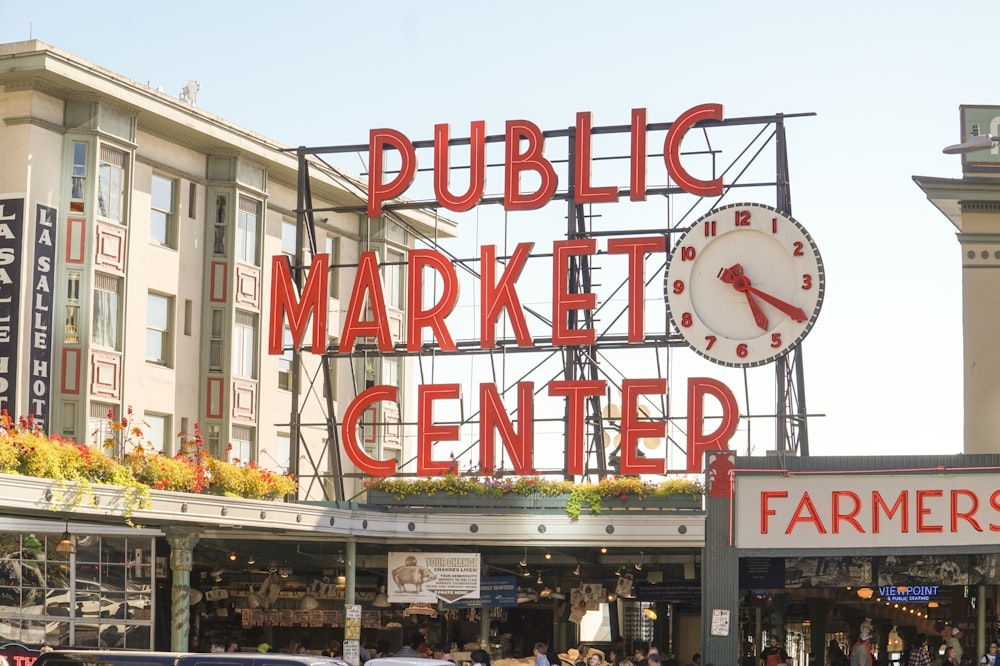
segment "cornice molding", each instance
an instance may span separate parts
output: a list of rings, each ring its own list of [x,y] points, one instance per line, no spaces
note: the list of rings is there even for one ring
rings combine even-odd
[[[30,124],[58,134],[65,134],[68,130],[63,126],[44,119],[33,116],[20,116],[4,118],[4,124],[10,126]]]

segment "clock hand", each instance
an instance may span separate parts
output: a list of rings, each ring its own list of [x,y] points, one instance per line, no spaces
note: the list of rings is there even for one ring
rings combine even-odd
[[[747,293],[753,293],[787,315],[793,320],[799,322],[805,321],[808,318],[803,310],[772,295],[753,287],[748,284],[747,289]]]
[[[736,264],[728,269],[721,269],[718,277],[724,282],[728,284],[732,284],[737,291],[743,292],[746,298],[755,322],[760,328],[766,331],[768,327],[768,320],[762,309],[754,296],[749,280],[743,274],[743,270],[741,264]]]

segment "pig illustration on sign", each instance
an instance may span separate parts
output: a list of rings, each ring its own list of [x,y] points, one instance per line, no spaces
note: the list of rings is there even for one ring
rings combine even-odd
[[[406,557],[405,564],[392,570],[392,577],[398,592],[408,592],[407,586],[414,586],[416,592],[422,592],[423,583],[433,580],[438,577],[429,569],[418,565],[415,557]]]

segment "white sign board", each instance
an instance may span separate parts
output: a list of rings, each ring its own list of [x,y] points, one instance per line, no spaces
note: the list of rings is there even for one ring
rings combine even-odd
[[[989,545],[996,544],[1000,527],[1000,474],[907,474],[846,472],[833,474],[759,475],[740,474],[736,476],[733,508],[736,516],[735,544],[738,548],[785,549],[824,551],[833,548],[866,548]]]
[[[388,556],[387,587],[388,600],[393,603],[432,603],[440,600],[452,602],[465,598],[479,599],[480,593],[481,559],[479,553],[443,553],[389,552]]]

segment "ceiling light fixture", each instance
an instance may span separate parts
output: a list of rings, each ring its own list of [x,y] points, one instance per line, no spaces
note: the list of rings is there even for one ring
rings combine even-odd
[[[538,576],[536,580],[536,584],[541,585],[544,583],[541,573],[539,572]]]
[[[381,585],[372,602],[372,606],[376,608],[385,608],[390,606],[390,602],[388,600],[386,592],[386,585]]]
[[[601,546],[600,551],[602,554],[606,554],[608,550],[607,547],[602,547]]]
[[[655,610],[651,607],[645,607],[642,612],[645,616],[651,620],[657,620],[658,616]]]
[[[527,562],[527,548],[525,548],[524,551],[524,555],[522,559],[520,560],[519,565],[521,568],[527,567],[528,563]]]
[[[236,551],[231,551],[229,555],[230,562],[231,561],[235,561],[237,558],[237,554],[234,552]]]
[[[248,565],[254,565],[256,562],[254,555],[251,554],[248,559],[247,562]]]
[[[553,555],[549,552],[545,552],[544,556],[546,560],[551,560],[552,556]]]
[[[874,594],[874,589],[867,587],[861,587],[856,590],[856,595],[860,598],[866,600],[871,599]]]
[[[572,574],[574,576],[580,576],[581,574],[581,568],[579,563],[578,562]]]
[[[56,552],[66,554],[74,554],[77,552],[74,540],[73,539],[68,530],[68,521],[67,521],[65,530],[60,541],[56,547]]]
[[[311,593],[307,592],[299,601],[299,610],[317,610],[320,606],[320,602]]]
[[[644,556],[643,552],[640,552],[640,558],[639,562],[635,563],[634,567],[636,571],[642,571],[643,567],[643,562]]]

